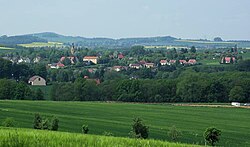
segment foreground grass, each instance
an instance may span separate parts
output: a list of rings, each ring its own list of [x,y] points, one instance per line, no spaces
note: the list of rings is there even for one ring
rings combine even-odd
[[[14,129],[0,128],[0,146],[11,146],[38,147],[55,147],[59,146],[76,147],[80,146],[83,147],[135,147],[180,147],[196,146],[194,145],[182,144],[174,143],[170,143],[161,141],[153,140],[142,140],[125,138],[117,137],[111,137],[92,135],[87,135],[72,133],[58,132],[44,131],[40,130],[20,129]]]
[[[43,116],[50,118],[55,115],[59,120],[59,131],[79,133],[81,132],[81,126],[86,123],[90,128],[89,134],[103,134],[103,132],[111,132],[114,136],[127,137],[131,129],[132,119],[136,117],[139,117],[143,119],[145,124],[149,126],[149,138],[168,141],[172,140],[168,137],[167,133],[170,127],[174,125],[182,132],[182,136],[178,141],[183,143],[204,145],[203,133],[207,127],[214,126],[223,131],[222,132],[221,140],[218,145],[230,147],[239,146],[250,146],[249,137],[250,139],[250,124],[249,126],[250,118],[250,109],[234,108],[223,108],[201,107],[179,106],[152,104],[141,104],[119,103],[84,102],[73,102],[35,101],[0,101],[0,122],[4,120],[7,117],[11,117],[15,119],[17,123],[17,127],[28,128],[32,128],[34,116],[34,113],[39,113]]]

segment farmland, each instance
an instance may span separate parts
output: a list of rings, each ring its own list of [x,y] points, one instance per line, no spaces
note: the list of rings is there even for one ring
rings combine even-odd
[[[136,117],[139,117],[143,119],[145,124],[149,126],[149,138],[170,141],[170,139],[167,134],[168,128],[174,125],[182,132],[182,136],[179,141],[183,143],[204,145],[203,136],[203,132],[207,127],[214,126],[222,130],[222,136],[219,145],[228,146],[249,146],[250,144],[249,140],[250,134],[249,130],[250,128],[249,124],[250,118],[249,119],[250,109],[232,108],[224,108],[177,106],[165,104],[142,104],[120,103],[83,102],[63,102],[41,101],[42,102],[34,101],[0,101],[0,122],[7,117],[11,117],[15,119],[17,123],[17,127],[28,128],[32,128],[32,124],[34,116],[34,113],[39,112],[41,115],[49,118],[56,115],[60,121],[59,126],[59,131],[80,133],[82,124],[89,124],[90,134],[96,134],[100,135],[104,132],[110,132],[116,136],[127,137],[131,129],[132,119]]]
[[[197,146],[195,145],[191,145],[175,143],[170,143],[161,141],[153,140],[139,140],[126,138],[116,137],[111,137],[92,135],[85,135],[73,133],[58,132],[42,131],[36,131],[29,129],[14,129],[0,128],[0,146],[13,146],[20,145],[28,147],[39,146],[86,146],[84,147],[93,146],[103,147],[110,146],[117,146],[121,147],[134,146],[158,146],[156,147],[165,146],[181,147],[186,146]],[[39,142],[36,141],[39,140]]]
[[[19,46],[27,47],[28,48],[43,47],[62,47],[63,45],[63,43],[57,42],[50,42],[46,43],[42,42],[32,42],[34,43],[26,44],[19,44]]]
[[[14,48],[5,47],[1,47],[0,45],[0,50],[14,50]]]

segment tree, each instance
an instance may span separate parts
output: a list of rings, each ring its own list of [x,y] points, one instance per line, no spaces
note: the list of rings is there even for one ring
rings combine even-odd
[[[141,122],[143,121],[139,118],[135,118],[133,121],[132,128],[133,134],[134,132],[134,137],[138,138],[142,138],[144,139],[148,138],[149,131],[149,127],[148,127]]]
[[[64,64],[66,66],[71,65],[71,60],[70,59],[66,57],[62,62],[62,64]]]
[[[196,53],[196,49],[195,46],[192,46],[190,50],[191,53]]]
[[[41,118],[40,114],[36,113],[35,115],[34,122],[34,127],[33,125],[34,129],[42,129],[42,116]]]
[[[45,130],[49,130],[50,127],[49,120],[47,119],[43,120],[42,121],[42,129]]]
[[[55,117],[52,119],[51,128],[52,131],[57,131],[59,127],[59,119]]]
[[[173,141],[177,141],[178,138],[181,137],[182,133],[178,130],[177,129],[175,126],[173,126],[169,129],[168,134],[168,135],[172,140]]]
[[[210,128],[207,128],[203,135],[204,135],[204,137],[205,141],[212,145],[213,146],[215,146],[215,143],[219,141],[220,138],[219,138],[221,135],[221,130],[216,129],[218,128],[212,127],[208,127]]]
[[[229,99],[232,103],[232,101],[243,102],[245,99],[245,94],[244,89],[240,86],[234,86],[230,91],[229,95]]]
[[[43,91],[39,88],[37,89],[36,90],[35,95],[35,99],[38,100],[44,100],[44,95]]]
[[[82,128],[82,132],[83,134],[87,134],[89,131],[88,125],[83,125]]]
[[[7,118],[2,122],[2,126],[7,127],[14,127],[15,126],[15,122],[13,118],[7,117],[9,118]]]
[[[220,37],[215,37],[214,40],[216,42],[222,42],[224,40]]]

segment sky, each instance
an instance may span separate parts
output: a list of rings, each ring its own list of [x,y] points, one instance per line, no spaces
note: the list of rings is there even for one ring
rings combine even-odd
[[[250,0],[0,0],[0,35],[17,35],[44,32],[53,32],[65,35],[88,37],[101,37],[120,38],[135,37],[158,36],[173,36],[179,38],[194,39],[212,39],[219,36],[226,40],[250,40]]]

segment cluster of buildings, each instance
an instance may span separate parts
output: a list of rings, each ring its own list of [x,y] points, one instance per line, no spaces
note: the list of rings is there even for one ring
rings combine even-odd
[[[178,60],[179,64],[184,65],[193,65],[197,64],[197,61],[194,59],[189,59],[188,61],[186,60]],[[160,63],[162,66],[168,65],[172,65],[176,64],[177,60],[161,60]]]

